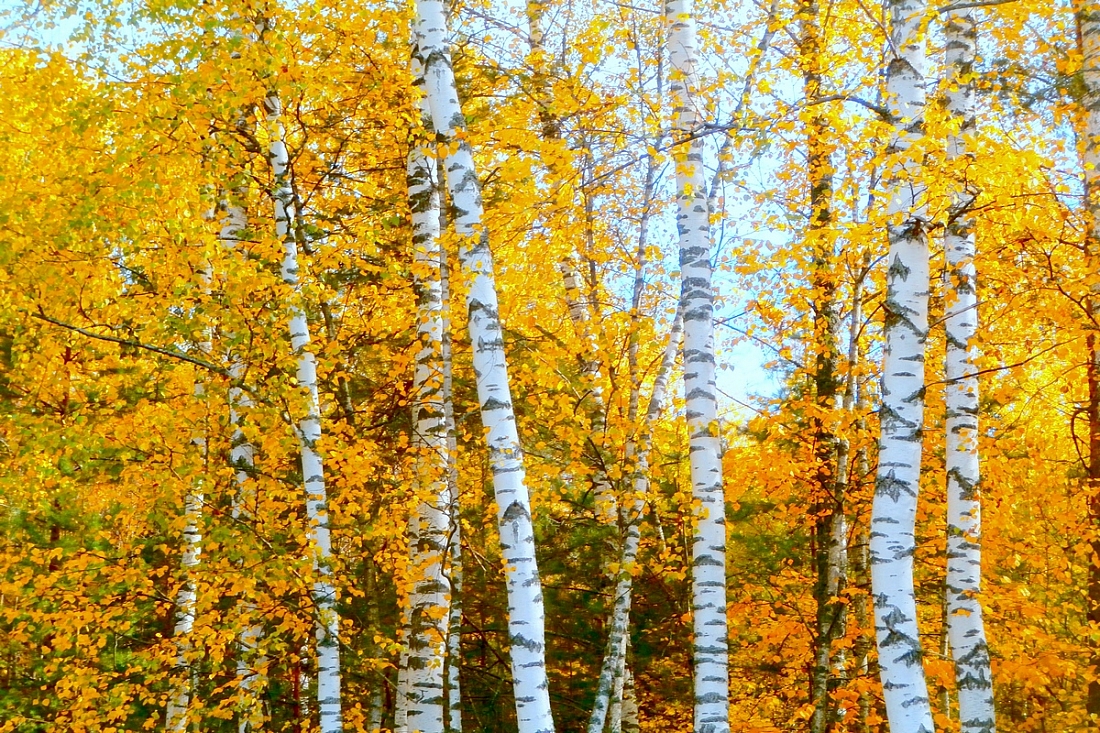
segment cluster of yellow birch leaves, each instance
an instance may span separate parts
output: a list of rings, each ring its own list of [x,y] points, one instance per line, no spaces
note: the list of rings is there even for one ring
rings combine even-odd
[[[399,651],[397,607],[410,582],[405,535],[411,495],[410,394],[416,323],[404,168],[415,119],[408,65],[406,6],[317,2],[250,8],[273,19],[276,32],[264,45],[249,42],[240,4],[190,3],[76,7],[80,43],[41,51],[27,40],[71,9],[54,3],[8,17],[0,61],[0,730],[139,730],[160,726],[173,667],[172,614],[180,573],[183,496],[199,481],[206,496],[195,637],[201,679],[193,703],[202,730],[228,729],[241,699],[233,661],[241,620],[232,599],[250,596],[265,627],[271,729],[297,730],[305,718],[299,679],[310,667],[311,575],[294,437],[283,415],[299,406],[284,321],[291,294],[279,279],[264,131],[254,111],[270,84],[281,91],[307,248],[303,296],[317,340],[346,674],[346,729],[366,730],[370,694],[392,683]],[[597,459],[613,481],[629,486],[627,402],[634,387],[646,395],[670,325],[677,287],[670,227],[670,168],[659,6],[549,4],[553,112],[565,130],[560,140],[542,137],[522,10],[488,2],[455,3],[456,67],[485,192],[522,439],[527,453],[547,602],[551,685],[560,728],[579,728],[594,690],[615,573],[612,532],[596,519],[592,482]],[[1085,259],[1073,107],[1077,64],[1070,10],[1023,0],[981,11],[980,119],[965,163],[944,163],[945,114],[934,107],[918,152],[925,165],[932,221],[942,226],[951,187],[964,179],[977,217],[980,281],[985,602],[1000,720],[1008,731],[1084,730],[1089,649],[1100,641],[1085,620],[1086,539],[1092,532],[1083,482],[1086,316],[1078,304],[1095,282],[1096,263]],[[717,217],[724,353],[738,340],[761,345],[781,393],[729,404],[725,426],[730,545],[731,715],[743,731],[805,728],[814,621],[808,509],[816,469],[807,426],[812,320],[803,158],[810,108],[799,103],[795,6],[700,3],[714,147],[726,140]],[[883,36],[879,8],[841,0],[822,11],[836,188],[840,313],[849,313],[856,280],[864,300],[855,373],[867,402],[837,421],[871,467],[853,478],[853,546],[870,508],[885,239],[876,187],[890,128],[875,116]],[[657,429],[630,655],[645,730],[690,730],[690,503],[683,422],[672,409]],[[462,309],[452,308],[466,578],[463,675],[471,730],[510,729],[502,587]],[[925,469],[917,561],[926,661],[939,727],[952,730],[953,672],[941,642],[943,581],[942,326],[931,333]],[[244,425],[257,456],[253,523],[231,517],[227,378],[179,355],[225,368],[231,351],[248,365],[244,383],[255,400]],[[584,363],[590,347],[571,324],[558,265],[572,255],[582,266],[609,413],[603,435],[592,435]],[[851,710],[844,727],[879,729],[876,675],[853,669],[835,693]],[[249,213],[248,240],[228,252],[217,239],[219,204],[240,190]],[[629,312],[640,218],[653,216],[640,319]],[[626,356],[631,338],[640,341],[642,377],[632,386]],[[648,157],[663,178],[653,202],[642,196]],[[866,633],[852,614],[843,647],[856,651]],[[857,605],[868,589],[856,576],[840,601]],[[216,333],[214,354],[196,352],[205,332]],[[941,283],[933,282],[933,320],[942,314]],[[734,362],[726,391],[748,370]],[[464,302],[456,273],[451,300]]]

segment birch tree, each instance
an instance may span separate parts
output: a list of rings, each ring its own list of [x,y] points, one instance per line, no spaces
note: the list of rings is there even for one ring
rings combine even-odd
[[[483,206],[471,148],[464,138],[464,119],[456,88],[447,36],[445,5],[439,0],[417,0],[414,36],[424,63],[424,76],[416,81],[427,97],[434,130],[448,149],[443,161],[455,230],[460,240],[459,259],[469,286],[467,301],[470,339],[473,346],[473,363],[483,424],[486,433],[498,513],[501,548],[505,568],[508,600],[508,632],[516,709],[520,733],[543,733],[553,730],[545,658],[544,607],[535,554],[535,542],[530,501],[524,477],[522,454],[511,395],[488,234],[483,222]]]
[[[992,733],[996,730],[991,669],[980,598],[981,584],[981,542],[978,439],[979,387],[975,364],[978,309],[973,221],[968,209],[970,201],[965,189],[954,193],[953,209],[946,228],[945,243],[947,264],[945,301],[946,355],[946,405],[947,545],[946,604],[948,637],[955,666],[960,722],[962,733]],[[977,35],[973,9],[966,8],[948,12],[945,25],[947,110],[960,128],[947,139],[948,161],[967,160],[967,137],[975,128],[973,72]]]
[[[447,577],[450,593],[445,682],[446,687],[447,733],[462,733],[462,707],[460,667],[462,658],[461,640],[463,567],[461,544],[462,539],[459,494],[459,475],[456,461],[457,451],[457,432],[454,414],[452,345],[450,333],[450,282],[447,252],[441,246],[438,251],[440,282],[442,331],[441,348],[442,370],[442,403],[446,436],[446,471],[449,526],[447,553]]]
[[[417,450],[415,536],[410,537],[410,568],[413,575],[410,609],[407,728],[424,733],[441,733],[444,729],[444,664],[449,622],[448,586],[444,572],[450,513],[447,431],[443,402],[443,367],[442,362],[443,320],[442,279],[440,273],[440,211],[435,156],[424,140],[410,147],[407,176],[413,231],[413,251],[418,302],[418,333],[420,344],[414,375],[414,446]],[[423,96],[417,101],[424,130],[432,129],[430,111]],[[422,78],[424,65],[415,48],[411,63],[414,78]]]
[[[715,382],[711,245],[707,184],[703,162],[702,116],[699,107],[696,65],[698,51],[692,0],[671,0],[665,4],[671,72],[676,158],[677,223],[682,287],[680,306],[684,323],[683,347],[687,421],[690,438],[690,473],[693,499],[697,506],[692,547],[692,594],[695,691],[694,726],[696,733],[723,733],[729,730],[729,686],[725,551],[725,508]]]
[[[666,348],[654,383],[635,457],[636,463],[633,479],[633,492],[629,504],[624,507],[624,539],[610,622],[610,632],[597,686],[597,695],[588,724],[588,733],[602,733],[610,712],[612,718],[610,726],[611,733],[618,733],[622,725],[623,694],[627,677],[626,656],[629,640],[629,619],[633,588],[633,573],[641,540],[640,521],[649,489],[649,455],[652,448],[652,429],[664,409],[669,379],[680,343],[682,328],[682,317],[677,313],[673,323]],[[617,721],[615,710],[616,705],[620,708]]]
[[[173,640],[176,650],[176,678],[172,681],[176,688],[170,695],[166,715],[166,729],[172,733],[181,733],[187,729],[189,723],[188,710],[190,705],[194,674],[192,666],[192,634],[195,618],[197,595],[197,585],[195,573],[200,562],[202,537],[201,532],[203,494],[199,486],[187,494],[184,507],[185,525],[183,536],[184,547],[181,563],[183,582],[176,596],[175,624],[173,630]]]
[[[234,489],[231,512],[234,522],[249,524],[253,519],[250,508],[255,499],[255,490],[249,476],[254,469],[254,449],[244,432],[242,424],[247,411],[252,408],[252,397],[239,385],[246,375],[246,364],[234,354],[230,354],[228,371],[232,383],[228,392],[230,428],[232,432],[229,458],[234,471]],[[264,712],[260,694],[265,684],[263,669],[265,662],[258,650],[264,629],[255,621],[256,605],[247,598],[238,604],[239,613],[246,623],[238,635],[238,649],[237,672],[242,699],[238,721],[238,733],[260,730],[264,723]],[[225,216],[219,234],[219,239],[224,249],[231,251],[235,249],[242,233],[247,227],[245,208],[236,202],[226,201],[224,205]]]
[[[332,557],[326,489],[322,457],[318,449],[321,436],[321,419],[315,356],[310,348],[309,325],[302,305],[293,301],[288,306],[291,347],[297,359],[297,382],[302,392],[305,412],[293,425],[298,440],[315,577],[312,592],[316,618],[317,698],[321,733],[336,733],[342,730],[340,657],[339,652],[339,621],[331,567]],[[285,141],[285,130],[281,121],[282,103],[277,93],[271,91],[263,102],[270,136],[269,159],[274,181],[273,197],[275,210],[276,235],[283,242],[284,250],[281,272],[282,279],[291,289],[293,298],[300,298],[298,252],[292,225],[295,218],[293,190],[290,184],[289,157]]]
[[[923,28],[927,7],[923,0],[887,0],[891,30],[886,73],[886,103],[896,126],[889,153],[895,160],[883,183],[887,209],[889,242],[879,458],[872,512],[869,548],[876,638],[887,715],[892,733],[930,733],[934,729],[923,666],[913,581],[914,534],[920,474],[924,409],[924,359],[928,328],[929,259],[919,153],[914,149],[923,131],[925,107],[926,40]]]
[[[176,649],[176,663],[177,677],[173,682],[175,688],[169,697],[165,723],[166,730],[172,733],[181,733],[187,730],[189,723],[189,710],[195,677],[192,661],[192,634],[196,615],[197,589],[196,571],[200,563],[201,552],[204,494],[203,485],[206,477],[201,476],[196,478],[185,498],[184,509],[183,553],[181,563],[182,584],[176,595],[175,622],[172,639]],[[209,460],[209,437],[204,426],[192,439],[192,443],[201,453],[204,472]],[[204,261],[200,274],[203,290],[209,295],[213,274],[209,261]],[[213,351],[211,328],[205,328],[199,348],[200,353],[208,355]],[[195,383],[194,393],[203,403],[207,402],[205,381],[201,380]]]

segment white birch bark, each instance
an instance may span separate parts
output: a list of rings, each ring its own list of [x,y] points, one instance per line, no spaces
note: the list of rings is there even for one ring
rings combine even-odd
[[[368,721],[368,730],[371,733],[380,733],[382,728],[383,716],[383,694],[381,688],[375,687],[370,693],[370,698],[367,717]]]
[[[244,378],[247,365],[230,354],[229,374],[233,382],[229,389],[229,416],[232,432],[229,458],[234,470],[235,492],[233,496],[231,514],[235,522],[250,522],[252,518],[250,508],[255,497],[250,475],[254,467],[254,449],[242,430],[243,414],[252,407],[251,397],[239,384]],[[238,733],[262,729],[264,722],[263,706],[259,694],[266,682],[263,670],[267,663],[257,651],[264,631],[261,626],[253,621],[256,611],[255,604],[246,599],[239,603],[238,617],[247,623],[238,636],[237,676],[240,681],[241,702],[238,723]],[[235,249],[242,231],[248,226],[244,207],[231,203],[225,203],[225,217],[218,237],[225,249],[231,251]]]
[[[448,507],[450,526],[447,573],[450,587],[450,604],[448,629],[446,682],[447,690],[447,733],[462,733],[461,681],[460,668],[462,659],[461,644],[463,565],[461,547],[461,528],[457,458],[457,435],[453,406],[453,367],[450,331],[450,299],[449,270],[446,251],[440,247],[439,264],[442,304],[442,321],[443,407],[446,432]]]
[[[622,702],[621,733],[638,733],[640,730],[639,709],[637,701],[633,675],[629,665],[625,667],[624,682],[624,689]]]
[[[198,477],[185,498],[184,505],[185,523],[181,564],[183,583],[177,593],[173,639],[176,650],[177,679],[172,682],[177,687],[170,695],[166,712],[165,729],[171,733],[181,733],[188,729],[190,700],[195,677],[190,655],[192,647],[191,636],[195,620],[197,597],[195,570],[199,565],[201,556],[201,541],[202,509],[204,500],[203,477]],[[204,463],[209,463],[208,442],[205,431],[197,431],[191,441],[201,452]],[[208,295],[213,276],[209,261],[204,261],[201,273],[202,288]],[[209,328],[204,331],[203,340],[198,349],[207,356],[213,352],[212,334]],[[195,383],[194,395],[201,400],[205,398],[205,384],[201,380]]]
[[[681,278],[682,288],[680,305],[684,322],[684,372],[687,422],[690,439],[690,471],[693,499],[699,505],[693,539],[693,572],[692,583],[695,675],[695,733],[724,733],[729,730],[729,704],[728,637],[726,607],[725,508],[715,382],[715,360],[713,348],[713,296],[708,191],[703,162],[702,118],[695,95],[699,85],[696,73],[697,45],[692,0],[668,0],[665,5],[674,110],[673,128],[680,143],[677,148],[676,177]]]
[[[412,607],[410,594],[399,588],[398,595],[398,602],[400,609],[400,627],[398,631],[398,637],[401,647],[398,657],[394,707],[394,733],[409,733],[408,721],[411,698],[411,670],[409,665],[412,630]],[[418,524],[415,509],[411,509],[406,526],[406,538],[410,553],[416,545]],[[401,581],[404,585],[414,572],[410,562],[405,564],[405,578]]]
[[[946,381],[947,565],[946,585],[947,631],[955,666],[961,733],[992,733],[996,730],[991,668],[980,600],[981,562],[978,432],[979,387],[975,363],[978,307],[974,258],[976,251],[972,217],[966,209],[970,201],[964,190],[955,193],[953,210],[946,232]],[[977,30],[972,8],[952,11],[946,16],[945,35],[947,68],[946,99],[948,112],[959,122],[960,132],[949,137],[947,151],[949,161],[967,157],[965,136],[975,127],[974,90],[971,78],[976,52]]]
[[[371,687],[369,696],[367,713],[368,729],[371,733],[379,733],[382,728],[385,704],[384,693],[387,681],[383,673],[375,670],[368,677]],[[365,568],[364,579],[366,598],[366,614],[368,633],[373,636],[374,630],[380,628],[379,602],[374,569],[369,566]],[[381,652],[377,643],[372,641],[368,646],[368,656],[378,658]]]
[[[289,326],[292,349],[298,360],[296,379],[304,393],[306,412],[297,423],[295,430],[300,446],[302,471],[315,575],[312,592],[316,616],[317,699],[321,733],[337,733],[343,729],[340,696],[339,621],[331,567],[332,555],[323,464],[318,445],[321,438],[321,420],[315,357],[310,348],[309,326],[302,305],[293,301],[289,306],[290,319]],[[283,279],[293,290],[296,298],[299,290],[297,245],[291,225],[294,220],[293,194],[289,178],[289,159],[281,117],[282,105],[278,94],[270,93],[264,103],[271,136],[269,157],[275,183],[273,192],[277,236],[284,242],[284,256],[281,273]]]
[[[437,165],[432,151],[423,142],[410,147],[407,176],[413,232],[413,254],[418,302],[418,335],[421,343],[414,374],[413,392],[416,397],[413,420],[415,432],[413,445],[417,452],[417,507],[415,517],[416,531],[410,547],[410,568],[414,578],[410,598],[410,617],[407,726],[418,733],[444,733],[444,659],[449,617],[449,588],[444,575],[444,559],[448,541],[449,507],[447,466],[448,452],[443,400],[442,341],[443,337],[442,286],[440,271],[440,207],[437,186]],[[431,130],[431,117],[426,101],[422,97],[418,102],[425,129]],[[411,66],[414,78],[422,77],[423,66],[414,49]]]
[[[507,581],[509,641],[517,718],[520,733],[541,733],[553,730],[545,660],[544,606],[535,555],[534,531],[517,427],[513,410],[487,230],[483,223],[483,208],[471,149],[461,136],[465,124],[455,84],[447,38],[445,5],[439,0],[418,0],[414,34],[425,63],[424,87],[436,133],[449,145],[444,163],[456,230],[461,242],[459,256],[469,284],[467,299],[469,326],[482,420],[486,431],[498,513],[501,547]]]
[[[906,156],[924,130],[926,44],[922,27],[927,11],[925,0],[887,0],[891,24],[886,86],[888,108],[896,122],[896,130],[890,151],[899,158],[883,183],[887,202],[889,246],[879,460],[872,510],[869,548],[875,627],[884,700],[891,733],[931,733],[934,729],[923,665],[913,581],[914,532],[920,474],[924,409],[924,363],[928,326],[929,259],[919,162]]]
[[[201,550],[201,529],[203,497],[201,486],[189,492],[185,499],[185,511],[186,523],[183,535],[183,553],[181,561],[183,583],[176,596],[176,615],[172,638],[176,648],[176,689],[170,694],[166,715],[166,730],[172,733],[181,733],[187,730],[189,723],[189,707],[194,675],[190,657],[192,646],[190,637],[194,627],[197,590],[194,572],[200,562]],[[199,439],[204,449],[206,439]],[[201,394],[201,388],[196,390]]]

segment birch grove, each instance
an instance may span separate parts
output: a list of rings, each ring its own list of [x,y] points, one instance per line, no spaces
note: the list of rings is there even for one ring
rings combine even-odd
[[[0,731],[135,731],[488,733],[733,731],[900,733],[1093,730],[1100,711],[1100,489],[1100,243],[1100,16],[1093,0],[926,4],[923,0],[615,3],[285,3],[70,0],[0,10],[0,707]]]

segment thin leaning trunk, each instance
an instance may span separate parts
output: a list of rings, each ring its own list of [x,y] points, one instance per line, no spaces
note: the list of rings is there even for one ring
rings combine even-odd
[[[629,617],[632,598],[633,571],[640,543],[640,521],[649,489],[649,466],[648,459],[652,446],[652,430],[665,405],[668,382],[680,341],[682,318],[677,313],[654,385],[637,453],[632,500],[624,518],[625,535],[610,626],[610,633],[598,683],[596,700],[588,724],[588,733],[601,733],[604,728],[609,708],[617,704],[621,705],[627,646]]]
[[[611,462],[603,450],[603,437],[606,431],[607,407],[604,400],[599,346],[590,318],[595,306],[594,297],[586,297],[582,290],[585,283],[577,268],[572,251],[557,264],[562,277],[566,306],[576,334],[584,348],[580,358],[580,367],[586,398],[587,413],[590,419],[590,446],[593,453],[593,465],[597,520],[608,525],[615,524],[618,513],[617,499],[605,467]],[[534,73],[534,90],[541,126],[541,136],[544,143],[560,143],[562,128],[560,119],[553,111],[553,92],[546,70],[549,55],[545,47],[543,25],[546,4],[540,0],[527,0],[525,7],[529,33],[529,46]],[[547,166],[552,178],[561,178],[563,165],[551,154]],[[589,195],[585,192],[587,209],[591,204]],[[589,283],[589,296],[593,295],[594,284]],[[586,235],[591,236],[590,226]]]
[[[611,631],[597,684],[597,691],[588,725],[588,733],[601,733],[606,723],[613,733],[621,729],[623,713],[623,696],[633,688],[627,685],[628,670],[626,660],[629,643],[629,617],[632,575],[622,574],[635,563],[637,552],[638,527],[645,504],[648,487],[648,466],[639,465],[638,443],[633,437],[625,443],[627,464],[634,462],[635,477],[642,477],[645,482],[640,491],[636,479],[634,495],[623,498],[626,509],[619,512],[619,520],[622,536],[619,551],[620,578],[607,627]],[[655,156],[647,152],[642,214],[639,223],[627,350],[629,385],[627,423],[634,426],[638,423],[641,381],[638,359],[640,336],[642,302],[646,287],[645,275],[649,242],[649,227],[655,195],[657,168]],[[658,400],[663,402],[664,391],[676,352],[682,321],[678,309],[669,346],[654,386],[653,398],[660,392]],[[653,419],[642,425],[642,441],[648,441]],[[643,65],[640,46],[635,37],[635,51],[640,69]],[[639,105],[644,118],[647,110],[645,97],[639,94]],[[647,442],[641,450],[642,458],[647,458],[650,446]],[[661,90],[660,58],[658,60],[658,97]],[[620,628],[622,638],[618,640],[616,632]],[[654,141],[653,147],[659,147],[659,141]]]
[[[337,733],[342,730],[340,659],[339,654],[339,618],[336,605],[326,488],[322,460],[318,445],[322,436],[316,360],[310,348],[310,334],[306,315],[300,303],[292,302],[288,308],[290,315],[289,327],[292,351],[297,358],[297,382],[303,393],[306,413],[296,422],[295,431],[299,443],[308,522],[315,577],[312,595],[316,615],[317,701],[321,733]],[[270,93],[264,103],[271,132],[269,154],[274,180],[276,234],[284,244],[284,256],[281,272],[283,280],[292,288],[294,298],[299,297],[299,272],[297,246],[291,225],[294,220],[293,195],[289,180],[289,159],[281,117],[282,105],[278,94]]]
[[[924,359],[928,328],[929,257],[919,162],[904,157],[923,132],[926,55],[924,32],[921,27],[927,10],[924,0],[888,0],[891,39],[886,83],[888,108],[897,125],[890,150],[900,158],[883,183],[887,205],[889,242],[882,397],[878,471],[872,509],[869,551],[876,635],[883,692],[891,733],[930,733],[934,729],[923,665],[913,580],[914,534],[921,463],[924,410]]]
[[[464,139],[463,116],[458,97],[448,48],[445,6],[440,0],[418,0],[414,32],[425,68],[423,83],[435,131],[449,148],[444,163],[456,234],[460,241],[459,258],[469,285],[467,297],[468,320],[482,421],[486,432],[500,529],[500,545],[505,568],[508,603],[508,627],[516,713],[520,733],[540,733],[553,731],[545,658],[544,607],[535,554],[535,540],[528,489],[525,482],[521,448],[511,395],[487,229],[483,222],[483,207],[471,149]]]
[[[420,343],[414,374],[413,389],[416,400],[413,445],[417,452],[417,505],[413,520],[415,531],[410,540],[410,569],[413,575],[408,646],[407,728],[422,733],[444,733],[444,660],[448,631],[450,590],[444,572],[450,513],[447,469],[448,451],[443,399],[442,343],[443,339],[442,284],[440,269],[440,209],[435,158],[425,142],[411,146],[408,161],[408,191],[412,216],[415,282],[418,299],[418,335]],[[419,103],[424,129],[431,129],[430,111],[424,98]],[[414,78],[423,75],[422,62],[414,52],[411,62]]]
[[[637,443],[632,439],[626,443],[626,462],[635,461],[635,494],[624,499],[626,507],[619,516],[622,533],[619,556],[619,579],[608,625],[611,632],[597,685],[597,691],[588,725],[588,733],[601,733],[610,714],[610,730],[618,731],[617,715],[620,720],[626,670],[626,650],[629,637],[629,615],[632,575],[622,574],[635,563],[639,538],[638,531],[648,485],[648,466],[641,467],[638,462],[648,456],[649,444],[644,445],[639,458]],[[649,224],[656,183],[656,164],[654,156],[647,154],[646,176],[643,191],[643,210],[639,225],[635,275],[631,304],[628,360],[630,387],[627,421],[632,425],[637,423],[640,397],[640,376],[638,364],[639,334],[641,323],[641,308],[645,287]],[[658,387],[661,392],[659,399],[663,406],[664,390],[675,355],[682,322],[677,311],[669,346],[658,374],[651,400],[657,397]],[[643,441],[648,439],[651,420],[642,426]],[[638,490],[638,475],[646,479],[642,491]],[[617,629],[622,629],[620,641],[615,638]]]
[[[443,408],[446,433],[448,510],[450,522],[450,534],[448,540],[448,578],[450,586],[450,599],[446,664],[446,677],[447,733],[462,733],[461,700],[461,633],[462,613],[461,606],[463,573],[461,543],[461,528],[457,458],[457,435],[453,405],[453,367],[450,331],[450,289],[449,270],[446,251],[440,248],[439,257],[443,328],[441,346],[443,374]]]
[[[994,733],[996,729],[991,668],[980,600],[981,566],[978,431],[979,387],[975,363],[978,307],[976,286],[975,239],[968,198],[962,190],[955,194],[953,215],[947,226],[945,238],[946,261],[946,424],[947,528],[946,623],[955,670],[961,733]],[[952,10],[946,18],[947,109],[960,123],[960,132],[948,138],[948,161],[967,157],[965,136],[974,128],[974,89],[971,79],[976,51],[977,31],[972,9]]]
[[[697,40],[691,0],[671,0],[664,5],[672,75],[670,81],[674,107],[673,129],[680,141],[676,163],[677,216],[682,290],[680,304],[684,325],[683,350],[686,412],[690,443],[690,472],[693,500],[697,507],[692,553],[693,559],[692,587],[694,638],[695,733],[724,733],[729,730],[728,624],[726,611],[725,508],[716,394],[713,321],[712,254],[707,184],[703,162],[702,120],[695,95],[698,84],[696,73]]]

